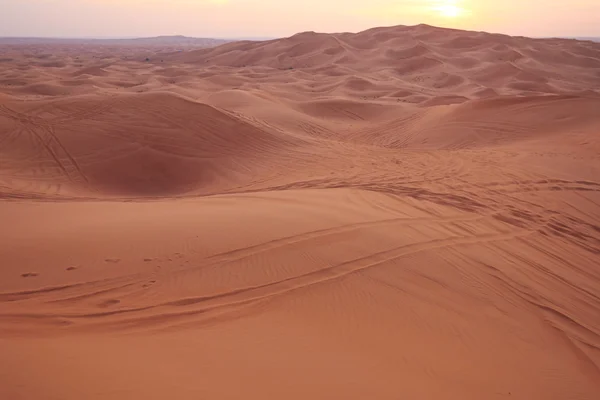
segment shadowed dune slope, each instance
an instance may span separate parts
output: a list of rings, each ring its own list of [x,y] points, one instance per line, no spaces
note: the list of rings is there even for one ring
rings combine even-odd
[[[471,101],[458,105],[433,107],[419,110],[402,118],[369,127],[353,134],[362,142],[373,143],[388,147],[441,149],[477,148],[501,145],[518,145],[521,141],[536,140],[549,141],[556,140],[560,141],[571,133],[589,133],[592,141],[597,146],[599,139],[595,133],[600,123],[600,98],[590,98],[555,96],[500,98]]]
[[[29,191],[40,194],[44,191],[86,195],[159,196],[179,194],[206,189],[213,190],[221,183],[232,184],[256,164],[294,146],[299,146],[303,143],[297,139],[269,133],[205,104],[194,102],[169,93],[152,93],[137,96],[127,95],[107,98],[85,97],[66,99],[54,102],[8,103],[0,107],[2,173],[21,192]]]

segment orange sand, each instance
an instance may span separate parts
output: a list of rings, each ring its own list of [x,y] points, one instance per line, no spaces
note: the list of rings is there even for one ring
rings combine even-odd
[[[303,34],[267,42],[238,42],[207,49],[176,51],[172,44],[136,44],[6,43],[0,50],[0,399],[502,399],[600,399],[600,43],[558,39],[538,40],[420,26],[378,28],[356,34]]]

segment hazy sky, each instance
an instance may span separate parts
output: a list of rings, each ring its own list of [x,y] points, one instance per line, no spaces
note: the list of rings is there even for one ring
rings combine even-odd
[[[324,32],[358,31],[377,26],[427,24],[442,26],[533,36],[600,36],[600,0],[0,0],[0,36],[104,37],[125,37],[167,35],[182,35],[202,37],[281,37],[308,30]]]

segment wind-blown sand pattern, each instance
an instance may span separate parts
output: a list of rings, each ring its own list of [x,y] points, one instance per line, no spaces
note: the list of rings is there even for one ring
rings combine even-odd
[[[265,398],[312,399],[598,399],[600,388],[600,43],[558,39],[532,39],[419,26],[371,29],[357,34],[306,34],[265,42],[237,42],[194,51],[165,51],[140,45],[7,44],[2,47],[0,64],[0,399],[261,399]]]

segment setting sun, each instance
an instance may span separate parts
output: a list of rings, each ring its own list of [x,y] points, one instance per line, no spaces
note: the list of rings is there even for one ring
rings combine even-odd
[[[463,12],[463,9],[455,5],[449,4],[445,5],[442,5],[438,7],[437,6],[437,11],[443,16],[452,18],[460,16]]]
[[[438,14],[443,17],[450,18],[455,18],[465,14],[465,9],[457,4],[459,2],[456,0],[439,0],[441,1],[436,1],[436,5],[432,7],[434,11]]]

